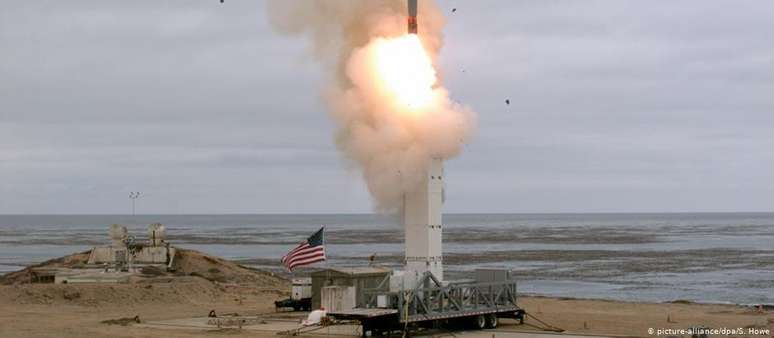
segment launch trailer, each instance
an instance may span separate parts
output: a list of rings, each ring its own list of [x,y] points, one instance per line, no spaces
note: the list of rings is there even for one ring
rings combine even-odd
[[[377,288],[362,290],[363,300],[355,309],[329,312],[328,315],[338,320],[355,320],[362,324],[362,337],[389,334],[394,331],[406,331],[419,328],[432,328],[445,327],[449,328],[465,327],[477,329],[496,328],[500,318],[513,318],[523,323],[525,311],[517,305],[517,282],[511,278],[487,281],[477,272],[478,278],[473,281],[442,283],[427,271],[414,289],[403,289],[391,291],[389,285],[389,275]]]

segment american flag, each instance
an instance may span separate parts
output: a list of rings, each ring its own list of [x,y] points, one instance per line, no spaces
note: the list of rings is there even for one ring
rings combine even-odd
[[[284,256],[282,258],[282,264],[291,272],[295,266],[309,265],[316,262],[325,261],[326,259],[324,243],[324,227],[323,227]]]

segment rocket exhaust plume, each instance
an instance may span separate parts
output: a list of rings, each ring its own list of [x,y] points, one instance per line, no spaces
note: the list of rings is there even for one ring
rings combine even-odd
[[[458,155],[474,128],[475,115],[471,110],[450,100],[448,92],[441,84],[437,64],[437,57],[442,44],[441,30],[445,20],[434,1],[426,0],[420,2],[416,11],[417,1],[394,0],[344,1],[336,0],[268,0],[267,5],[270,20],[276,31],[285,34],[306,37],[310,40],[313,54],[329,73],[323,92],[330,113],[338,128],[335,139],[344,156],[361,170],[374,202],[375,209],[380,212],[395,212],[401,209],[404,194],[410,193],[422,182],[433,159],[447,159]]]

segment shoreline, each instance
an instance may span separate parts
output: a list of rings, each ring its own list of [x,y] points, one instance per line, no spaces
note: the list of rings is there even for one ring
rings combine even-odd
[[[538,293],[527,292],[523,293],[519,293],[519,297],[542,298],[560,300],[600,301],[610,302],[625,303],[660,304],[685,304],[708,305],[725,305],[754,308],[761,306],[766,309],[774,309],[774,303],[742,303],[693,300],[676,298],[678,299],[660,301],[629,299],[621,299],[596,297],[568,296],[545,293]],[[38,263],[26,265],[13,265],[20,269],[10,271],[0,272],[0,281],[2,281],[5,277],[22,272],[29,268],[44,266],[53,262],[56,262],[71,256],[86,254],[91,250],[76,253],[56,258],[49,259]],[[289,279],[290,275],[285,275],[281,269],[272,267],[262,266],[253,266],[248,264],[244,264],[239,260],[233,260],[225,259],[248,268],[267,272],[279,277]]]
[[[703,303],[754,305],[759,303],[774,304],[774,231],[774,217],[766,215],[734,214],[723,216],[700,214],[685,217],[672,214],[596,215],[498,215],[478,213],[471,215],[450,214],[444,221],[444,268],[447,279],[464,279],[477,267],[511,269],[521,292],[548,296],[659,302],[685,299]],[[391,220],[374,215],[335,215],[267,215],[138,216],[134,218],[103,216],[59,216],[19,218],[0,217],[0,236],[5,244],[0,252],[3,263],[2,270],[17,270],[28,264],[106,244],[105,224],[126,223],[130,231],[144,231],[144,224],[159,222],[169,229],[168,242],[274,272],[281,255],[296,245],[320,224],[327,224],[326,244],[330,243],[327,266],[348,267],[377,264],[399,269],[404,259],[402,229]],[[368,260],[376,253],[374,263]]]

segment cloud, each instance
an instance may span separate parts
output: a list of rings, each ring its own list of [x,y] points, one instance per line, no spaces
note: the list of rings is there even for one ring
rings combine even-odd
[[[260,2],[138,2],[99,1],[37,2],[17,1],[5,5],[0,15],[0,186],[0,213],[128,213],[127,191],[147,191],[139,211],[161,213],[260,212],[370,212],[371,204],[356,171],[341,163],[319,92],[322,80],[316,63],[306,58],[304,41],[273,35]],[[477,136],[460,157],[447,164],[447,212],[660,211],[771,210],[774,157],[774,49],[769,36],[774,29],[774,4],[760,1],[722,2],[690,1],[663,3],[632,1],[536,1],[485,1],[457,4],[438,2],[449,15],[440,57],[440,75],[454,100],[472,106],[479,114]]]

